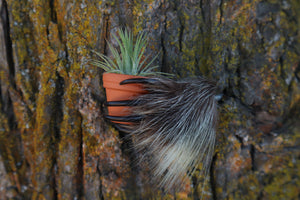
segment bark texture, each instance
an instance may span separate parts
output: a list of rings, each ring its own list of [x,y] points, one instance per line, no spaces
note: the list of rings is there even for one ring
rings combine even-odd
[[[64,0],[0,0],[0,199],[63,199],[180,199],[207,199],[300,199],[300,193],[300,21],[300,4],[298,0],[228,0],[148,0],[138,1],[82,0],[78,1]],[[91,50],[95,50],[109,54],[106,39],[111,41],[111,33],[124,26],[128,27],[136,34],[143,30],[149,33],[150,47],[147,51],[148,55],[161,54],[155,62],[161,66],[161,71],[173,73],[179,78],[201,75],[215,80],[224,96],[219,106],[220,116],[217,137],[217,145],[207,184],[203,188],[200,183],[204,180],[195,174],[182,190],[168,192],[154,190],[148,180],[146,169],[137,168],[134,164],[135,153],[130,149],[130,141],[123,141],[122,136],[103,120],[105,95],[101,80],[102,70],[88,65],[88,60],[93,57]]]

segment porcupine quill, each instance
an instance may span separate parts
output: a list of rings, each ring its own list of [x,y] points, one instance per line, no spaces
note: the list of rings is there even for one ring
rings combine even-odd
[[[165,78],[153,78],[150,82],[143,84],[148,93],[137,98],[135,104],[132,108],[133,115],[139,116],[143,116],[143,120],[139,123],[128,127],[131,131],[130,135],[133,139],[134,148],[145,158],[149,159],[150,169],[155,180],[159,180],[159,186],[168,190],[174,186],[177,187],[181,185],[186,177],[187,173],[192,174],[197,167],[202,163],[202,168],[201,172],[206,175],[210,165],[214,148],[217,119],[217,109],[215,97],[215,93],[216,87],[214,83],[204,78],[196,78],[187,80],[177,81]]]

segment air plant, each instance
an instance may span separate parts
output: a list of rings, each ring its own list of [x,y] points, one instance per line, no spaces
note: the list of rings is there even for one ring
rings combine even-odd
[[[91,63],[92,64],[103,69],[104,70],[109,73],[114,73],[131,75],[144,76],[150,76],[160,74],[167,74],[162,72],[154,71],[159,66],[151,66],[158,55],[156,55],[151,59],[149,59],[150,55],[144,56],[145,51],[148,44],[147,35],[144,31],[137,36],[135,43],[134,38],[133,33],[132,33],[126,29],[124,31],[120,29],[118,30],[119,38],[113,34],[113,38],[117,41],[118,45],[120,51],[116,48],[110,43],[108,41],[108,46],[112,54],[112,58],[98,52],[93,51],[101,60],[92,60]]]

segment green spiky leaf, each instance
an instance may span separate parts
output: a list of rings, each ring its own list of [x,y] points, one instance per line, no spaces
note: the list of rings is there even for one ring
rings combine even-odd
[[[97,60],[92,60],[90,63],[93,65],[101,68],[107,72],[124,74],[133,75],[145,76],[167,74],[162,72],[153,71],[159,67],[157,66],[151,66],[154,61],[157,57],[157,55],[151,60],[149,62],[149,56],[143,57],[147,46],[148,45],[147,36],[144,32],[138,35],[138,36],[134,44],[134,39],[133,34],[125,29],[124,31],[120,29],[118,31],[119,35],[119,39],[115,34],[113,36],[117,43],[119,48],[119,52],[111,43],[108,43],[108,47],[112,54],[112,58],[100,53],[92,51],[101,59]]]

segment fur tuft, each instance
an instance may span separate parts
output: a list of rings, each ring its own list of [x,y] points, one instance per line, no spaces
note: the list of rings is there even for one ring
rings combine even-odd
[[[215,97],[215,84],[212,82],[203,78],[196,78],[191,80],[175,81],[164,78],[154,78],[155,81],[144,85],[148,93],[141,96],[137,99],[137,106],[133,106],[133,114],[137,115],[141,115],[145,118],[138,124],[131,126],[131,135],[135,149],[140,152],[143,157],[147,157],[149,160],[150,169],[154,178],[160,182],[159,187],[163,187],[167,190],[174,186],[179,187],[186,177],[187,173],[192,174],[199,164],[202,164],[202,173],[206,174],[211,162],[215,140],[215,131],[217,120],[217,113]]]

